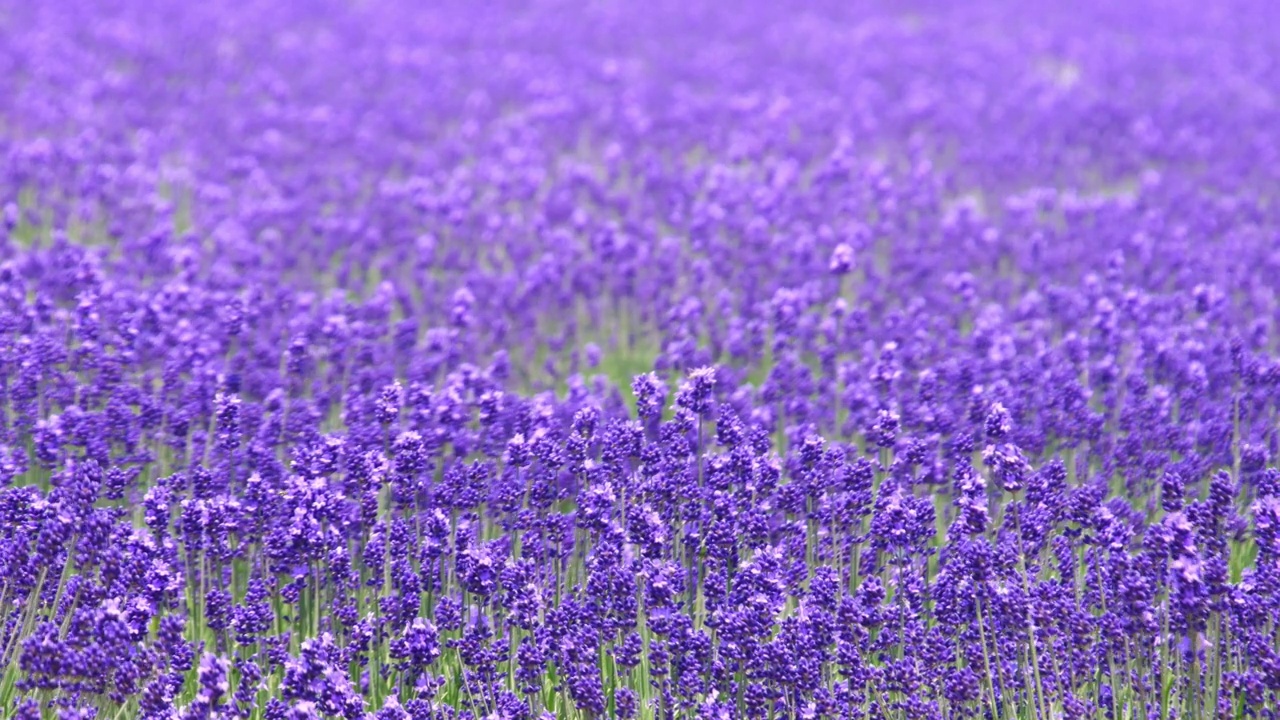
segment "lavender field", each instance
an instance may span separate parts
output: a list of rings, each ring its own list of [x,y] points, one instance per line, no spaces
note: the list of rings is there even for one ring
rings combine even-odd
[[[0,717],[4,720],[942,720],[1207,720],[1280,717],[1280,3],[1260,0],[925,1],[454,0],[0,0]]]

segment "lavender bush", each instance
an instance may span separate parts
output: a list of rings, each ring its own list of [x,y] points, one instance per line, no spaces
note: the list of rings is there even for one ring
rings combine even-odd
[[[569,2],[43,0],[0,3],[0,718],[13,719],[486,720],[1276,718],[1280,707],[1280,203],[1280,6],[1265,1],[1083,0],[1079,3]]]

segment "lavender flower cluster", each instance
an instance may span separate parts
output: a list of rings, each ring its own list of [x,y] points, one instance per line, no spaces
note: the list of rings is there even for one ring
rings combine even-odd
[[[523,2],[49,0],[0,4],[0,719],[367,720],[1161,719],[1277,718],[1280,708],[1280,55],[1280,5],[1259,1],[910,2]]]

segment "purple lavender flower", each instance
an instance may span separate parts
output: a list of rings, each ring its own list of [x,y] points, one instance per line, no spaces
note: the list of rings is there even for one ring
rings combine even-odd
[[[1005,492],[1016,493],[1023,489],[1025,482],[1031,471],[1029,463],[1018,446],[1009,444],[989,445],[983,450],[983,459],[987,466],[991,468],[999,485]]]
[[[828,269],[831,274],[838,276],[842,276],[851,272],[854,266],[855,257],[853,248],[848,243],[839,243],[832,251],[828,265]]]
[[[651,420],[660,415],[666,397],[666,388],[653,373],[647,373],[635,377],[632,382],[632,390],[636,400],[637,412],[642,419]]]
[[[391,657],[404,660],[409,666],[420,669],[430,666],[441,654],[438,633],[435,626],[420,618],[415,618],[399,639],[392,643]]]
[[[712,367],[702,367],[690,371],[686,378],[681,384],[675,399],[676,405],[697,415],[702,416],[707,414],[711,406],[712,392],[716,383],[716,369]]]
[[[924,4],[905,20],[890,6],[828,3],[534,5],[473,22],[461,7],[379,3],[279,3],[266,13],[229,3],[181,11],[143,0],[48,2],[10,7],[0,39],[0,646],[6,657],[0,699],[15,717],[500,719],[599,718],[1264,717],[1280,704],[1280,505],[1276,411],[1277,138],[1276,22],[1270,3],[1083,3],[1025,13],[1001,3]]]
[[[1009,413],[1002,403],[997,402],[992,404],[984,422],[985,431],[988,438],[995,440],[1000,440],[1006,437],[1012,428],[1012,421]]]

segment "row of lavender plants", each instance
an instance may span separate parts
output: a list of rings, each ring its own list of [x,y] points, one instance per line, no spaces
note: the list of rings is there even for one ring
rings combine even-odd
[[[0,4],[0,711],[4,720],[479,720],[1160,719],[1275,718],[1280,704],[1280,350],[1280,134],[1280,12],[1267,2],[881,3],[291,2],[50,1]]]

